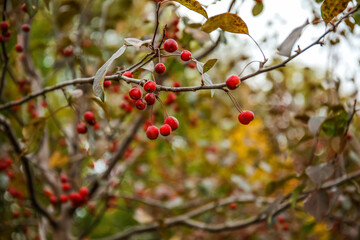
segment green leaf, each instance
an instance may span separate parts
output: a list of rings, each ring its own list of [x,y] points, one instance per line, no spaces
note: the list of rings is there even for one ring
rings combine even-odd
[[[336,106],[331,109],[330,110],[329,116],[323,123],[322,122],[321,129],[326,135],[334,137],[336,136],[340,136],[344,134],[348,123],[349,118],[348,114],[344,109],[342,106]]]
[[[246,24],[238,15],[230,13],[222,13],[224,14],[217,15],[210,18],[203,24],[202,29],[204,32],[209,33],[217,29],[217,28],[221,28],[222,30],[234,33],[237,33],[248,34],[248,29]]]
[[[330,21],[334,18],[339,14],[345,10],[350,0],[325,0],[322,5],[321,8],[322,18],[326,21]]]
[[[257,2],[254,6],[252,10],[253,17],[254,16],[256,16],[260,14],[263,10],[263,3],[261,3]]]
[[[38,0],[26,0],[26,8],[28,13],[31,18],[37,13],[38,9]]]
[[[218,59],[210,59],[207,61],[206,62],[203,67],[203,73],[206,73],[208,71],[216,64],[217,60]]]
[[[34,152],[37,150],[43,136],[45,127],[46,119],[45,117],[38,117],[40,118],[33,119],[28,125],[24,126],[22,130],[22,134],[23,134],[26,147],[25,149],[26,153]]]
[[[353,17],[354,20],[357,25],[360,25],[360,9],[358,10],[354,13],[352,17]]]
[[[302,184],[298,186],[297,186],[292,193],[290,200],[291,204],[291,207],[294,208],[297,202],[298,197],[305,187],[307,185]]]
[[[100,98],[102,102],[103,101],[105,100],[105,98],[103,86],[104,79],[106,74],[114,60],[122,55],[126,49],[126,46],[124,45],[108,59],[104,65],[96,72],[95,77],[93,84],[93,91],[96,97]]]
[[[206,18],[208,18],[207,12],[205,10],[199,2],[195,0],[173,0],[188,8],[189,9],[194,11],[202,15]]]

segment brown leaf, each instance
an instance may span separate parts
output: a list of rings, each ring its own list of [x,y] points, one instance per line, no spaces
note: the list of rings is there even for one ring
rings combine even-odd
[[[350,0],[325,0],[321,6],[322,18],[327,21],[330,21],[339,14],[345,10]]]
[[[207,18],[208,18],[207,12],[205,10],[199,2],[195,0],[172,0],[178,2],[182,5],[188,8],[189,9],[194,11],[202,15]]]
[[[217,29],[218,28],[220,28],[225,31],[236,33],[249,34],[248,29],[246,24],[238,15],[230,13],[222,13],[224,14],[217,15],[212,17],[208,19],[202,27],[202,31],[209,33]]]
[[[319,186],[326,180],[330,177],[331,177],[334,172],[334,167],[332,163],[323,163],[315,166],[311,166],[307,167],[305,171],[312,181]]]
[[[307,212],[314,217],[317,221],[321,221],[322,219],[327,213],[329,209],[329,198],[327,192],[324,190],[320,189],[312,192],[308,198],[304,201],[304,207]]]

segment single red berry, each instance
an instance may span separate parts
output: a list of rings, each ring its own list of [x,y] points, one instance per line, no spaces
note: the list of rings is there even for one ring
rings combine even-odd
[[[63,183],[62,186],[62,190],[66,192],[69,191],[71,187],[70,187],[69,183]]]
[[[177,25],[179,22],[179,18],[174,18],[172,21],[172,23],[173,25]]]
[[[0,43],[4,41],[4,38],[1,34],[0,37]]]
[[[148,81],[144,84],[144,88],[146,92],[151,93],[155,91],[156,89],[156,83],[153,81]]]
[[[163,63],[159,63],[155,65],[155,69],[156,73],[161,74],[165,72],[166,71],[166,67]]]
[[[124,76],[129,78],[133,78],[133,74],[131,72],[127,71],[128,72],[124,72],[123,75]]]
[[[87,131],[87,127],[85,123],[79,123],[77,126],[77,132],[80,134],[85,134]]]
[[[228,77],[226,81],[226,85],[228,89],[233,90],[237,88],[237,86],[238,88],[241,82],[240,78],[236,75],[232,75]]]
[[[84,119],[88,124],[93,126],[94,124],[95,126],[96,121],[94,113],[90,111],[88,111],[84,113]]]
[[[231,209],[233,210],[237,208],[237,204],[235,203],[231,203],[230,206]]]
[[[183,61],[188,61],[192,59],[192,55],[190,51],[186,50],[182,51],[182,52],[180,56]]]
[[[284,216],[279,216],[278,219],[279,223],[284,223],[286,219],[285,218]]]
[[[28,24],[23,24],[22,27],[22,31],[27,32],[31,31],[30,30],[30,25]]]
[[[147,129],[146,134],[149,139],[153,140],[158,138],[159,133],[159,129],[155,126],[149,126]]]
[[[175,117],[171,116],[167,117],[165,120],[165,124],[167,124],[171,126],[172,131],[175,131],[179,126],[179,122]]]
[[[283,224],[282,226],[282,230],[286,231],[289,230],[289,225],[287,224]]]
[[[68,197],[66,195],[62,194],[61,196],[60,194],[60,200],[62,203],[66,203],[68,201]]]
[[[57,202],[57,200],[56,195],[55,197],[54,195],[50,197],[50,201],[52,204],[56,204]]]
[[[103,83],[104,88],[106,88],[110,87],[111,83],[111,80],[105,80]]]
[[[29,217],[33,214],[32,213],[29,209],[25,209],[24,214],[24,216],[28,218]]]
[[[189,68],[190,68],[194,69],[196,66],[195,62],[191,62],[188,64]]]
[[[20,216],[20,212],[19,211],[16,211],[12,212],[12,214],[14,218],[18,218]]]
[[[142,93],[139,87],[135,86],[137,87],[132,87],[134,88],[130,89],[129,94],[130,98],[134,99],[132,100],[137,100],[141,98],[142,97]]]
[[[70,46],[66,47],[63,51],[63,55],[66,56],[72,56],[73,55],[73,51],[74,51],[72,46]]]
[[[9,23],[6,21],[2,21],[0,24],[0,29],[4,32],[6,32],[9,28]]]
[[[180,83],[181,82],[175,81],[173,83],[173,87],[180,87],[181,86]]]
[[[176,41],[173,39],[167,39],[164,43],[164,47],[165,51],[169,52],[170,53],[174,52],[178,49],[178,45]]]
[[[141,100],[143,99],[138,99],[135,104],[137,109],[142,110],[144,110],[146,108],[146,104]]]
[[[172,92],[170,92],[167,96],[166,101],[165,99],[165,104],[168,105],[169,105],[175,102],[177,98],[176,94]]]
[[[62,183],[66,183],[68,181],[68,177],[66,175],[62,175],[60,176],[60,180]]]
[[[155,95],[153,93],[149,93],[145,95],[144,100],[146,101],[147,105],[153,105],[155,103],[156,99]]]
[[[254,118],[254,113],[251,111],[245,111],[241,112],[238,116],[238,118],[239,122],[245,125],[249,124]]]
[[[79,191],[79,193],[83,196],[87,196],[89,192],[87,188],[88,187],[81,187]]]
[[[160,129],[160,134],[164,136],[168,136],[171,132],[172,130],[170,125],[169,124],[165,124],[161,126]]]
[[[25,3],[23,4],[22,4],[21,8],[23,12],[27,12],[27,10],[26,3]]]
[[[93,125],[94,130],[96,130],[100,129],[100,125],[97,121],[97,123],[95,123],[94,127]]]
[[[19,44],[15,45],[15,50],[20,53],[21,52],[23,51],[23,46]]]

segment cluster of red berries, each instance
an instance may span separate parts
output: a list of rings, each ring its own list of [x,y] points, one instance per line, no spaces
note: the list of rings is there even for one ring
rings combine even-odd
[[[168,116],[165,120],[163,125],[159,128],[151,124],[147,127],[146,132],[147,137],[152,140],[157,139],[159,135],[159,133],[164,136],[166,136],[170,135],[171,132],[176,130],[179,126],[179,122],[176,118],[172,116]]]
[[[9,194],[14,198],[16,198],[20,200],[22,200],[24,197],[23,193],[15,188],[11,186],[8,189]]]
[[[154,104],[156,100],[156,97],[154,93],[156,89],[157,85],[154,81],[148,81],[144,84],[143,88],[148,93],[143,97],[142,91],[141,91],[140,87],[136,86],[130,89],[129,94],[130,99],[131,99],[136,102],[135,103],[136,108],[140,110],[144,110],[149,104],[149,106]],[[129,103],[131,102],[130,100]]]
[[[87,127],[86,123],[88,124],[94,128],[96,130],[100,128],[99,122],[98,124],[96,121],[96,119],[94,113],[90,111],[88,111],[84,113],[84,120],[87,123],[82,122],[77,125],[77,131],[79,134],[83,134],[87,133]]]
[[[65,175],[61,175],[60,180],[62,183],[62,189],[64,193],[60,195],[59,200],[50,190],[44,189],[44,194],[48,197],[50,202],[54,205],[58,203],[59,201],[62,203],[67,203],[69,199],[70,200],[72,205],[76,207],[78,207],[84,204],[88,201],[88,196],[89,192],[87,188],[85,187],[81,187],[78,192],[72,192],[67,195],[65,193],[70,191],[71,188],[69,183],[68,182],[68,177]]]
[[[168,26],[166,30],[165,37],[166,39],[171,38],[176,40],[177,39],[178,39],[177,31],[178,33],[180,29],[179,29],[178,25],[180,20],[178,19],[180,18],[174,18]]]
[[[8,177],[9,179],[13,179],[15,178],[15,174],[11,169],[12,165],[12,161],[11,158],[0,158],[0,174],[3,171],[5,171],[5,173]]]
[[[10,24],[6,21],[2,21],[0,24],[0,29],[2,34],[0,36],[0,42],[8,42],[10,39],[11,34],[9,30],[10,26]],[[30,25],[28,24],[23,24],[21,28],[23,32],[27,33],[28,32],[30,31]],[[15,45],[15,51],[20,52],[18,53],[23,52],[23,46],[19,43]],[[22,8],[23,12],[27,13],[26,4],[24,3],[21,8]]]
[[[284,232],[285,231],[289,230],[289,225],[290,224],[286,223],[286,220],[284,216],[279,216],[278,218],[278,222],[281,226],[281,228]],[[275,226],[276,230],[278,227],[277,225],[279,224],[276,224]]]

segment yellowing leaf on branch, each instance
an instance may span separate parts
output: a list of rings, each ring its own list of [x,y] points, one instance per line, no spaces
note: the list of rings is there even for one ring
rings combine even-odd
[[[207,12],[205,10],[199,2],[195,0],[173,0],[188,8],[189,9],[194,11],[202,15],[207,18],[208,18]]]
[[[50,167],[54,168],[55,167],[60,167],[64,165],[68,162],[68,157],[67,155],[63,155],[59,152],[57,151],[53,153],[50,159]]]
[[[321,7],[322,17],[325,21],[330,21],[334,18],[339,14],[345,10],[350,0],[325,0],[322,5]]]
[[[224,14],[217,15],[209,18],[202,27],[202,30],[207,33],[209,33],[217,29],[217,28],[221,28],[222,30],[230,32],[235,33],[249,34],[248,29],[246,24],[238,15],[231,13],[222,13]]]

